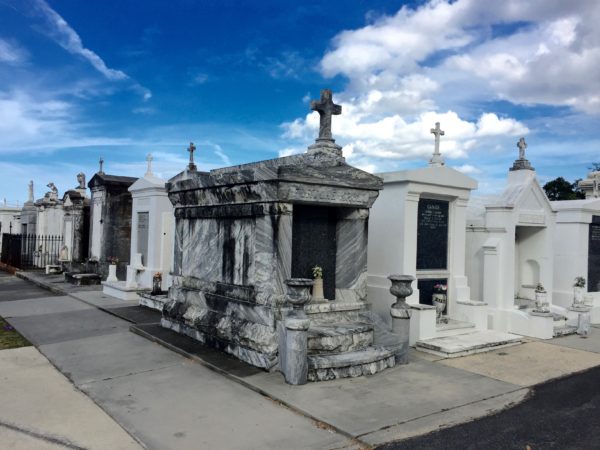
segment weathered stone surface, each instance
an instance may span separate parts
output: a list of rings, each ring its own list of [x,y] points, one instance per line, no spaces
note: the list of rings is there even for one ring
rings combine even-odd
[[[367,323],[345,322],[334,324],[313,324],[310,329],[308,340],[308,349],[311,354],[338,353],[361,350],[366,348],[373,344],[373,326]]]

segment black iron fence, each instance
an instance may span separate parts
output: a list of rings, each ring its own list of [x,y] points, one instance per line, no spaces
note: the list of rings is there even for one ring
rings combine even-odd
[[[2,237],[2,251],[0,257],[1,262],[20,269],[44,268],[47,264],[57,264],[62,246],[62,236],[54,236],[10,234],[5,233]]]

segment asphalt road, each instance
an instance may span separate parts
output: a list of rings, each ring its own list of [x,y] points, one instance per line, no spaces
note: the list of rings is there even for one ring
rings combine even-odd
[[[377,450],[406,449],[530,449],[583,449],[587,450],[600,448],[600,366],[587,371],[560,379],[547,382],[536,386],[533,393],[528,399],[516,406],[489,417],[407,440],[380,445]]]

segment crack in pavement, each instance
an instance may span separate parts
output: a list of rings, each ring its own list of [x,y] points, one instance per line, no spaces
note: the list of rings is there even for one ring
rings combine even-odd
[[[57,437],[50,434],[43,434],[20,426],[6,422],[0,421],[0,427],[4,427],[13,431],[21,433],[34,438],[75,450],[87,450],[86,448],[77,445],[64,438]]]

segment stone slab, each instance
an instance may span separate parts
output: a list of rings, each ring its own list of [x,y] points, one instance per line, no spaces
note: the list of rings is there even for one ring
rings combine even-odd
[[[384,429],[397,424],[427,416],[446,409],[450,409],[516,390],[515,385],[477,375],[466,371],[453,369],[437,363],[420,360],[412,360],[409,364],[388,369],[372,377],[363,377],[308,384],[298,389],[292,389],[286,385],[281,375],[276,373],[264,373],[245,378],[245,381],[266,392],[273,398],[283,402],[308,415],[333,426],[353,436],[358,436]]]
[[[77,311],[11,318],[8,321],[31,342],[36,346],[67,341],[84,337],[105,335],[122,332],[128,329],[129,323],[98,310],[91,309]]]
[[[126,301],[121,300],[105,294],[101,291],[84,291],[82,292],[74,292],[69,295],[73,296],[73,297],[89,304],[100,308],[121,307],[134,306],[138,305],[138,300]]]
[[[92,449],[141,449],[142,447],[110,417],[91,400],[79,391],[65,378],[33,347],[0,351],[0,396],[2,400],[0,411],[0,440],[2,448],[37,449],[79,448]]]
[[[121,300],[128,301],[139,301],[138,289],[132,288],[127,288],[124,281],[116,282],[112,282],[102,281],[103,288],[102,292],[107,295]]]
[[[418,350],[434,354],[440,356],[453,358],[478,353],[489,351],[499,348],[519,344],[522,340],[520,336],[511,334],[487,330],[451,336],[440,337],[417,341],[416,346]]]
[[[546,343],[554,345],[576,349],[596,353],[600,353],[600,330],[596,327],[592,326],[590,329],[590,333],[586,336],[574,335],[566,336],[546,341]]]
[[[67,296],[61,297],[57,296],[51,297],[42,297],[5,302],[0,302],[0,316],[7,318],[47,314],[92,309],[92,307]]]
[[[350,443],[348,439],[314,423],[310,420],[283,408],[266,398],[191,361],[184,361],[179,365],[83,385],[82,389],[104,408],[109,411],[125,428],[130,430],[150,448],[167,449],[199,448],[230,449],[277,449],[340,448]]]
[[[132,323],[139,324],[160,323],[162,315],[161,313],[155,310],[141,306],[135,305],[137,306],[113,307],[104,309],[122,319]]]
[[[460,369],[521,386],[531,386],[538,383],[568,374],[576,372],[600,365],[600,355],[593,353],[559,346],[543,342],[535,341],[512,347],[504,348],[497,352],[491,352],[468,356],[462,358],[441,360],[438,364]]]
[[[154,345],[147,340],[127,331],[123,332],[100,336],[95,336],[40,346],[40,350],[58,368],[77,384],[124,376],[132,374],[169,366],[181,363],[182,357],[164,348]]]

